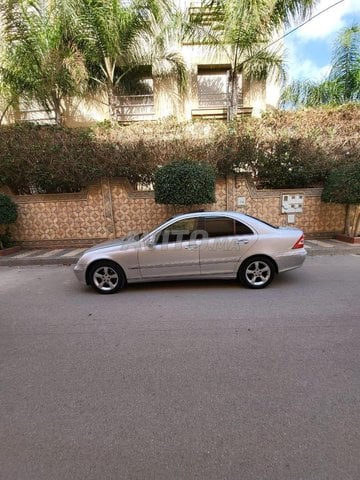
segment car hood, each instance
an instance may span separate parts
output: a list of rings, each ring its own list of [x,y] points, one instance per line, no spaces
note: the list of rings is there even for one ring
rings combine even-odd
[[[126,237],[121,238],[107,241],[94,246],[87,250],[86,251],[85,253],[114,248],[114,247],[118,249],[123,249],[131,247],[135,245],[135,244],[139,244],[139,240],[136,240],[132,238]]]

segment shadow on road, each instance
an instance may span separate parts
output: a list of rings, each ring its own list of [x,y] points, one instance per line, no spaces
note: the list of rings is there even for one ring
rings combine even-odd
[[[213,290],[218,294],[224,289],[229,290],[248,292],[255,292],[243,286],[239,281],[231,279],[230,280],[208,279],[201,279],[199,280],[182,280],[136,283],[128,284],[126,288],[117,293],[121,295],[134,293],[149,292],[160,293],[181,291],[183,292],[188,291],[192,293],[196,291]],[[283,289],[287,287],[297,287],[301,281],[296,273],[292,272],[287,272],[275,277],[271,285],[263,290]],[[79,285],[77,289],[80,293],[97,294],[92,288]]]

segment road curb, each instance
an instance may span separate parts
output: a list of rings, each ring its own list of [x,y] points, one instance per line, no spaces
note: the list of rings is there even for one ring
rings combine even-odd
[[[78,257],[68,257],[66,258],[54,258],[50,259],[46,258],[33,258],[15,259],[17,258],[0,259],[0,266],[5,266],[9,267],[18,266],[31,266],[54,265],[63,265],[67,266],[76,264],[78,260]]]
[[[323,249],[321,250],[317,250],[311,249],[313,250],[307,250],[308,257],[309,256],[335,256],[356,255],[360,255],[360,247],[359,249],[349,250],[350,249],[334,251],[335,250],[327,250]]]

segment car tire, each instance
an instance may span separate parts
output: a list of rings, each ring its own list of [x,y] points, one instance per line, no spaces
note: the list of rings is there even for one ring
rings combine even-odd
[[[111,294],[115,293],[126,286],[126,278],[124,273],[120,266],[114,262],[104,260],[96,263],[90,266],[88,275],[88,279],[89,283],[98,293],[105,294]]]
[[[244,261],[239,270],[238,277],[241,283],[245,286],[252,289],[261,289],[267,287],[272,281],[274,277],[276,272],[276,268],[274,263],[270,258],[259,256],[255,256],[257,257],[252,257]]]

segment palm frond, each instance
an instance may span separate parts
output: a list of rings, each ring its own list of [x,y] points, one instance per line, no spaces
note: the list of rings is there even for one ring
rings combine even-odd
[[[322,105],[326,104],[337,105],[348,102],[356,102],[360,101],[360,25],[355,25],[342,30],[339,34],[336,40],[332,60],[332,67],[330,73],[327,78],[319,82],[315,82],[308,79],[293,82],[284,89],[281,98],[281,103],[283,107],[305,107]]]

